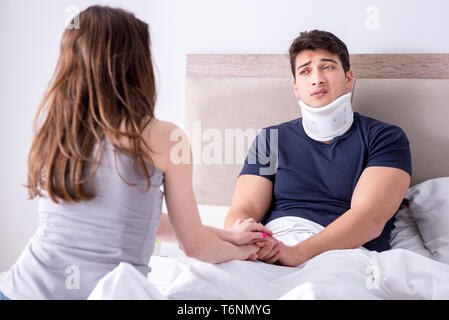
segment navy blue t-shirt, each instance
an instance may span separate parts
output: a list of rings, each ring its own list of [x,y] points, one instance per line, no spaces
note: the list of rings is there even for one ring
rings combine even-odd
[[[412,174],[409,142],[406,135],[401,128],[354,112],[354,121],[348,132],[335,138],[331,143],[327,144],[313,140],[304,131],[301,118],[262,129],[251,145],[240,175],[247,174],[262,176],[273,182],[273,195],[271,207],[262,220],[264,224],[283,216],[297,216],[313,221],[325,227],[350,209],[352,195],[360,176],[365,168],[372,166],[382,166],[398,168]],[[391,231],[394,225],[394,216],[386,224],[380,236],[364,244],[365,248],[379,252],[390,249],[389,242]],[[277,148],[279,152],[269,152]]]

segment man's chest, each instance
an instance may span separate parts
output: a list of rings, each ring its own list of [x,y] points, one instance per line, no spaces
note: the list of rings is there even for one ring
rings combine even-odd
[[[336,145],[323,148],[311,147],[305,143],[303,144],[299,143],[295,148],[289,147],[284,149],[281,144],[279,149],[278,164],[274,187],[275,196],[281,196],[284,194],[303,195],[312,194],[320,194],[334,198],[341,199],[350,199],[352,193],[361,174],[365,167],[367,155],[363,145],[355,143],[340,143]]]

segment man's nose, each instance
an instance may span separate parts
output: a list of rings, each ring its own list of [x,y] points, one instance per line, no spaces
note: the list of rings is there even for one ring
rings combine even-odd
[[[320,86],[324,84],[325,83],[325,79],[322,73],[321,72],[316,70],[312,74],[311,81],[312,79],[312,85],[316,85]]]

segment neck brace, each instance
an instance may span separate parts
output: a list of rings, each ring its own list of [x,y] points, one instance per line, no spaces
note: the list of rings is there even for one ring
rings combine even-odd
[[[298,102],[301,108],[302,116],[302,123],[305,133],[314,140],[319,141],[331,141],[336,137],[344,134],[351,126],[353,122],[353,113],[351,101],[351,93],[349,92],[341,96],[326,106],[315,108],[311,107],[300,100]]]

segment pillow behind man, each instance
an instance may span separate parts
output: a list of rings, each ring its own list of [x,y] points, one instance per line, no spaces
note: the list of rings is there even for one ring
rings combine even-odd
[[[409,188],[405,198],[409,200],[409,207],[411,214],[415,220],[424,241],[425,246],[429,249],[434,259],[444,263],[449,264],[449,176],[428,180]]]
[[[394,227],[391,232],[391,234],[389,242],[391,249],[405,249],[421,255],[431,259],[433,259],[433,257],[429,250],[425,245],[415,220],[412,215],[410,209],[407,204],[402,204],[395,216]]]

